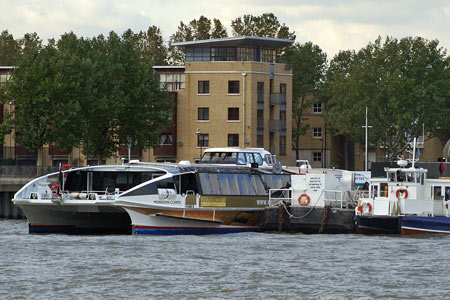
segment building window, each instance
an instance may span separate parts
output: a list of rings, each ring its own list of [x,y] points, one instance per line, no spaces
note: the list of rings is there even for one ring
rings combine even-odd
[[[313,138],[322,138],[322,128],[313,128]]]
[[[208,147],[209,145],[209,134],[198,134],[197,145],[199,147]]]
[[[286,89],[287,91],[286,86],[286,85],[285,83],[281,83],[280,86],[280,94],[286,94]]]
[[[209,89],[209,81],[198,81],[198,94],[209,94],[210,90]]]
[[[238,47],[237,50],[237,60],[240,61],[255,61],[256,59],[256,55],[255,48],[253,47]]]
[[[181,89],[185,89],[185,74],[175,73],[165,73],[161,72],[159,75],[160,79],[160,90],[164,90],[169,92],[173,92],[177,91]]]
[[[239,94],[239,81],[228,81],[228,94]]]
[[[257,128],[259,129],[263,129],[264,127],[264,110],[260,109],[258,109],[257,112]]]
[[[322,104],[320,103],[314,103],[313,106],[313,113],[322,113]]]
[[[264,82],[257,82],[257,102],[263,103],[264,101]]]
[[[236,47],[211,47],[211,52],[210,57],[211,55],[211,61],[236,61]]]
[[[280,124],[281,130],[286,130],[286,111],[284,111],[280,110]]]
[[[233,107],[229,108],[228,109],[228,120],[231,121],[239,120],[239,108]]]
[[[162,133],[160,136],[160,145],[163,146],[171,146],[173,142],[173,138],[171,133]]]
[[[257,137],[257,147],[262,148],[264,147],[264,135],[262,134],[258,134]]]
[[[281,136],[279,137],[280,147],[280,151],[279,149],[280,155],[286,155],[286,136]]]
[[[239,145],[239,134],[228,134],[228,146],[231,147],[238,147]]]
[[[322,153],[320,152],[313,152],[313,162],[321,162],[322,160]]]
[[[274,49],[261,48],[261,61],[264,62],[275,63],[276,61],[277,55],[277,51]]]
[[[203,121],[209,120],[209,108],[199,107],[198,110],[198,120]]]

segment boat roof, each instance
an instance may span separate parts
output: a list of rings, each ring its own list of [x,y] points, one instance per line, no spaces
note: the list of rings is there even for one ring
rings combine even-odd
[[[203,151],[206,153],[213,152],[222,152],[235,153],[233,152],[242,153],[247,153],[251,152],[255,153],[259,153],[263,155],[268,154],[270,154],[271,153],[263,148],[247,148],[229,147],[220,147],[216,148],[209,148]]]
[[[233,165],[201,164],[184,165],[173,163],[161,163],[139,162],[133,162],[121,165],[109,165],[89,166],[66,170],[65,172],[80,170],[113,171],[160,171],[175,174],[190,173],[188,172],[197,173],[195,172],[204,173],[227,173],[250,174],[258,173],[263,174],[274,174],[276,173],[266,169],[256,168],[252,168],[245,165]]]

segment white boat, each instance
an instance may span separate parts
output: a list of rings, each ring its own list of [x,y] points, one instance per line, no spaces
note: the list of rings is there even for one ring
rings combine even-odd
[[[30,233],[73,233],[77,234],[94,233],[118,233],[131,234],[131,221],[125,210],[113,204],[117,196],[139,184],[166,173],[158,164],[128,163],[130,164],[116,165],[91,166],[67,170],[46,175],[35,179],[23,186],[14,196],[13,203],[21,208],[28,220]]]
[[[372,182],[370,196],[360,199],[355,218],[358,233],[369,234],[376,233],[409,234],[450,233],[450,215],[449,211],[450,191],[450,178],[427,179],[427,170],[413,167],[406,168],[407,161],[399,161],[399,168],[385,168],[386,177]]]
[[[166,169],[166,174],[150,181],[139,185],[123,193],[116,199],[115,204],[125,209],[130,216],[133,226],[133,234],[199,234],[228,233],[247,231],[259,231],[264,214],[264,210],[268,206],[269,190],[290,186],[290,175],[280,170],[267,170],[245,166],[225,165],[197,165],[180,166]]]

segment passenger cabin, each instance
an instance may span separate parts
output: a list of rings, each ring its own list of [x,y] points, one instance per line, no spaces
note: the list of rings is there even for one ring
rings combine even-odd
[[[205,150],[204,154],[198,163],[201,164],[223,164],[246,165],[252,165],[256,164],[260,167],[267,168],[271,168],[275,165],[281,165],[281,163],[276,157],[276,156],[267,151],[262,148],[211,148],[206,150]]]

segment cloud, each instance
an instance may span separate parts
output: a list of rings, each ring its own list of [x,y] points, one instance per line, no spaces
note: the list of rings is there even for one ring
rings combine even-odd
[[[92,37],[101,34],[107,34],[112,30],[119,34],[129,28],[136,32],[147,29],[151,25],[159,26],[166,41],[176,31],[180,21],[187,22],[202,15],[211,18],[218,18],[226,27],[231,36],[231,20],[246,14],[259,15],[266,12],[273,12],[281,23],[285,23],[291,30],[295,30],[298,42],[311,41],[321,47],[331,57],[340,50],[353,49],[357,50],[374,40],[379,36],[393,36],[399,38],[407,36],[422,36],[428,39],[438,39],[445,48],[450,48],[450,6],[447,0],[435,0],[426,2],[422,0],[344,0],[340,1],[330,0],[276,0],[229,0],[225,2],[217,0],[194,0],[189,2],[180,0],[94,0],[62,0],[58,1],[38,0],[0,0],[0,31],[7,30],[17,38],[22,37],[25,33],[36,32],[44,41],[49,38],[58,38],[66,32],[72,31],[79,36]]]

